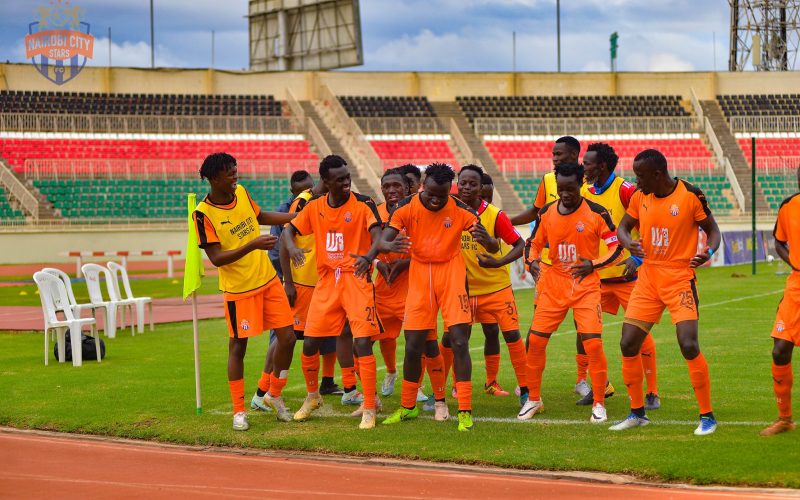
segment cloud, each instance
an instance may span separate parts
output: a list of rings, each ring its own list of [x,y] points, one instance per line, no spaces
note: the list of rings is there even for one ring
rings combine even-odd
[[[112,32],[111,57],[112,66],[131,67],[150,67],[151,63],[151,57],[150,44],[142,41],[136,42],[125,41],[120,43],[114,42]],[[94,58],[86,65],[97,66],[108,66],[108,46],[109,38],[95,38]],[[156,45],[155,58],[155,63],[156,67],[173,67],[177,65],[177,61],[168,48],[161,45]]]
[[[656,53],[650,57],[647,68],[647,71],[660,72],[669,72],[674,71],[678,72],[683,71],[694,71],[694,65],[674,54],[670,53]]]

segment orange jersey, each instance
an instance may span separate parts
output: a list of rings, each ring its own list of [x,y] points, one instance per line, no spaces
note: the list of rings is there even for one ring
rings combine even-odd
[[[622,254],[622,250],[618,243],[616,229],[606,209],[597,203],[582,199],[577,209],[565,216],[558,211],[559,201],[546,204],[539,213],[533,233],[529,239],[526,250],[527,260],[531,261],[539,258],[543,249],[549,245],[552,265],[547,272],[560,274],[572,281],[571,266],[579,262],[579,256],[593,261],[596,269],[607,266],[617,261]],[[581,282],[582,286],[599,286],[599,274],[595,270]],[[600,241],[604,241],[611,252],[600,259]]]
[[[408,290],[409,272],[406,270],[395,279],[391,286],[387,284],[382,275],[378,273],[375,282],[376,295],[380,302],[388,300],[394,300],[405,302]],[[388,264],[396,260],[409,258],[409,254],[403,253],[383,253],[378,255],[378,259]],[[390,215],[386,206],[386,202],[377,206],[379,215],[382,221],[388,221]],[[402,230],[400,234],[405,234]]]
[[[353,192],[342,206],[333,209],[328,202],[328,195],[314,196],[291,223],[300,235],[314,234],[317,260],[317,268],[320,275],[329,270],[340,270],[340,272],[352,272],[355,260],[350,254],[362,255],[368,252],[372,243],[370,233],[371,228],[381,225],[381,220],[374,203],[370,197]]]
[[[698,223],[712,214],[702,191],[683,180],[677,179],[677,185],[671,194],[661,198],[651,194],[646,195],[639,191],[635,192],[630,202],[627,213],[639,222],[640,241],[645,254],[644,265],[689,269],[689,263],[697,253],[698,231]]]
[[[478,215],[473,209],[459,200],[451,196],[443,208],[435,212],[425,208],[418,194],[400,201],[391,216],[389,222],[389,226],[400,231],[404,230],[411,240],[411,258],[417,262],[428,263],[440,263],[447,262],[457,259],[461,260],[461,232],[470,229],[478,220]]]
[[[794,273],[800,273],[800,198],[799,193],[788,198],[782,202],[778,212],[778,216],[773,233],[775,240],[788,244],[790,263]]]

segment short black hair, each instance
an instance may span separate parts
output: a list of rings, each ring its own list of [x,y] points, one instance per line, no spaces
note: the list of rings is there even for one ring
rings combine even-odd
[[[571,136],[564,136],[557,139],[554,143],[561,143],[566,144],[569,148],[573,150],[577,153],[579,153],[581,148],[580,143],[577,139]]]
[[[426,179],[430,178],[437,184],[441,185],[449,183],[452,183],[455,177],[455,173],[449,165],[442,163],[432,163],[425,169]]]
[[[614,170],[618,163],[619,157],[615,152],[613,147],[605,143],[592,143],[587,148],[587,152],[593,151],[597,154],[597,158],[600,163],[606,164],[610,171],[614,171]]]
[[[392,175],[397,175],[401,178],[407,189],[410,187],[410,183],[408,179],[404,174],[400,168],[392,168],[385,170],[381,177],[381,182],[386,177]]]
[[[582,184],[584,179],[584,169],[583,165],[576,163],[562,163],[555,167],[555,173],[557,176],[560,175],[565,177],[572,176],[576,176],[579,184]]]
[[[474,164],[469,164],[462,166],[462,167],[459,172],[459,177],[462,172],[467,171],[471,171],[476,172],[481,180],[482,181],[484,173],[482,168]]]
[[[328,155],[320,161],[319,169],[319,173],[322,179],[328,179],[328,174],[330,169],[338,168],[343,166],[347,166],[347,162],[340,156],[336,155]]]
[[[232,156],[223,152],[219,152],[208,155],[203,162],[199,170],[199,174],[201,178],[210,180],[215,178],[222,172],[237,165],[236,159]]]
[[[306,180],[311,177],[310,173],[305,170],[300,170],[292,173],[290,180],[290,184],[295,184]]]
[[[667,173],[668,169],[667,159],[661,152],[655,149],[646,149],[637,154],[633,162],[646,162],[654,168],[664,173]]]
[[[482,182],[481,180],[482,185],[493,185],[493,180],[491,176],[489,174],[483,173],[482,178]]]
[[[422,173],[419,167],[415,165],[411,164],[405,164],[397,168],[403,175],[412,174],[418,181],[421,180]]]

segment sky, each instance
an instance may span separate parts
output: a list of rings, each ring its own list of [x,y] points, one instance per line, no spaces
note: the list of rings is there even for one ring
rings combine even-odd
[[[516,71],[555,71],[557,67],[556,22],[556,0],[360,0],[365,65],[349,70],[362,71],[511,71],[513,67],[512,32],[516,32]],[[729,11],[728,0],[562,0],[561,5],[561,71],[609,71],[609,34],[619,32],[618,71],[703,71],[727,69]],[[247,0],[155,0],[155,63],[162,67],[211,67],[211,31],[215,31],[215,68],[237,70],[248,68]],[[89,65],[108,65],[108,27],[112,31],[112,66],[150,67],[149,1],[145,0],[71,0],[71,6],[80,6],[95,38],[95,55]],[[38,20],[37,8],[59,0],[0,0],[0,61],[26,62],[24,40],[30,22]]]

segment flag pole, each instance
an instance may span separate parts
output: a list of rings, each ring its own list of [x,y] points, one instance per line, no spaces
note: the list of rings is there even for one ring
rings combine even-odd
[[[196,292],[192,292],[191,296],[192,310],[193,337],[194,351],[195,386],[196,394],[196,414],[198,415],[202,414],[201,392],[200,369],[199,344],[198,310]]]

